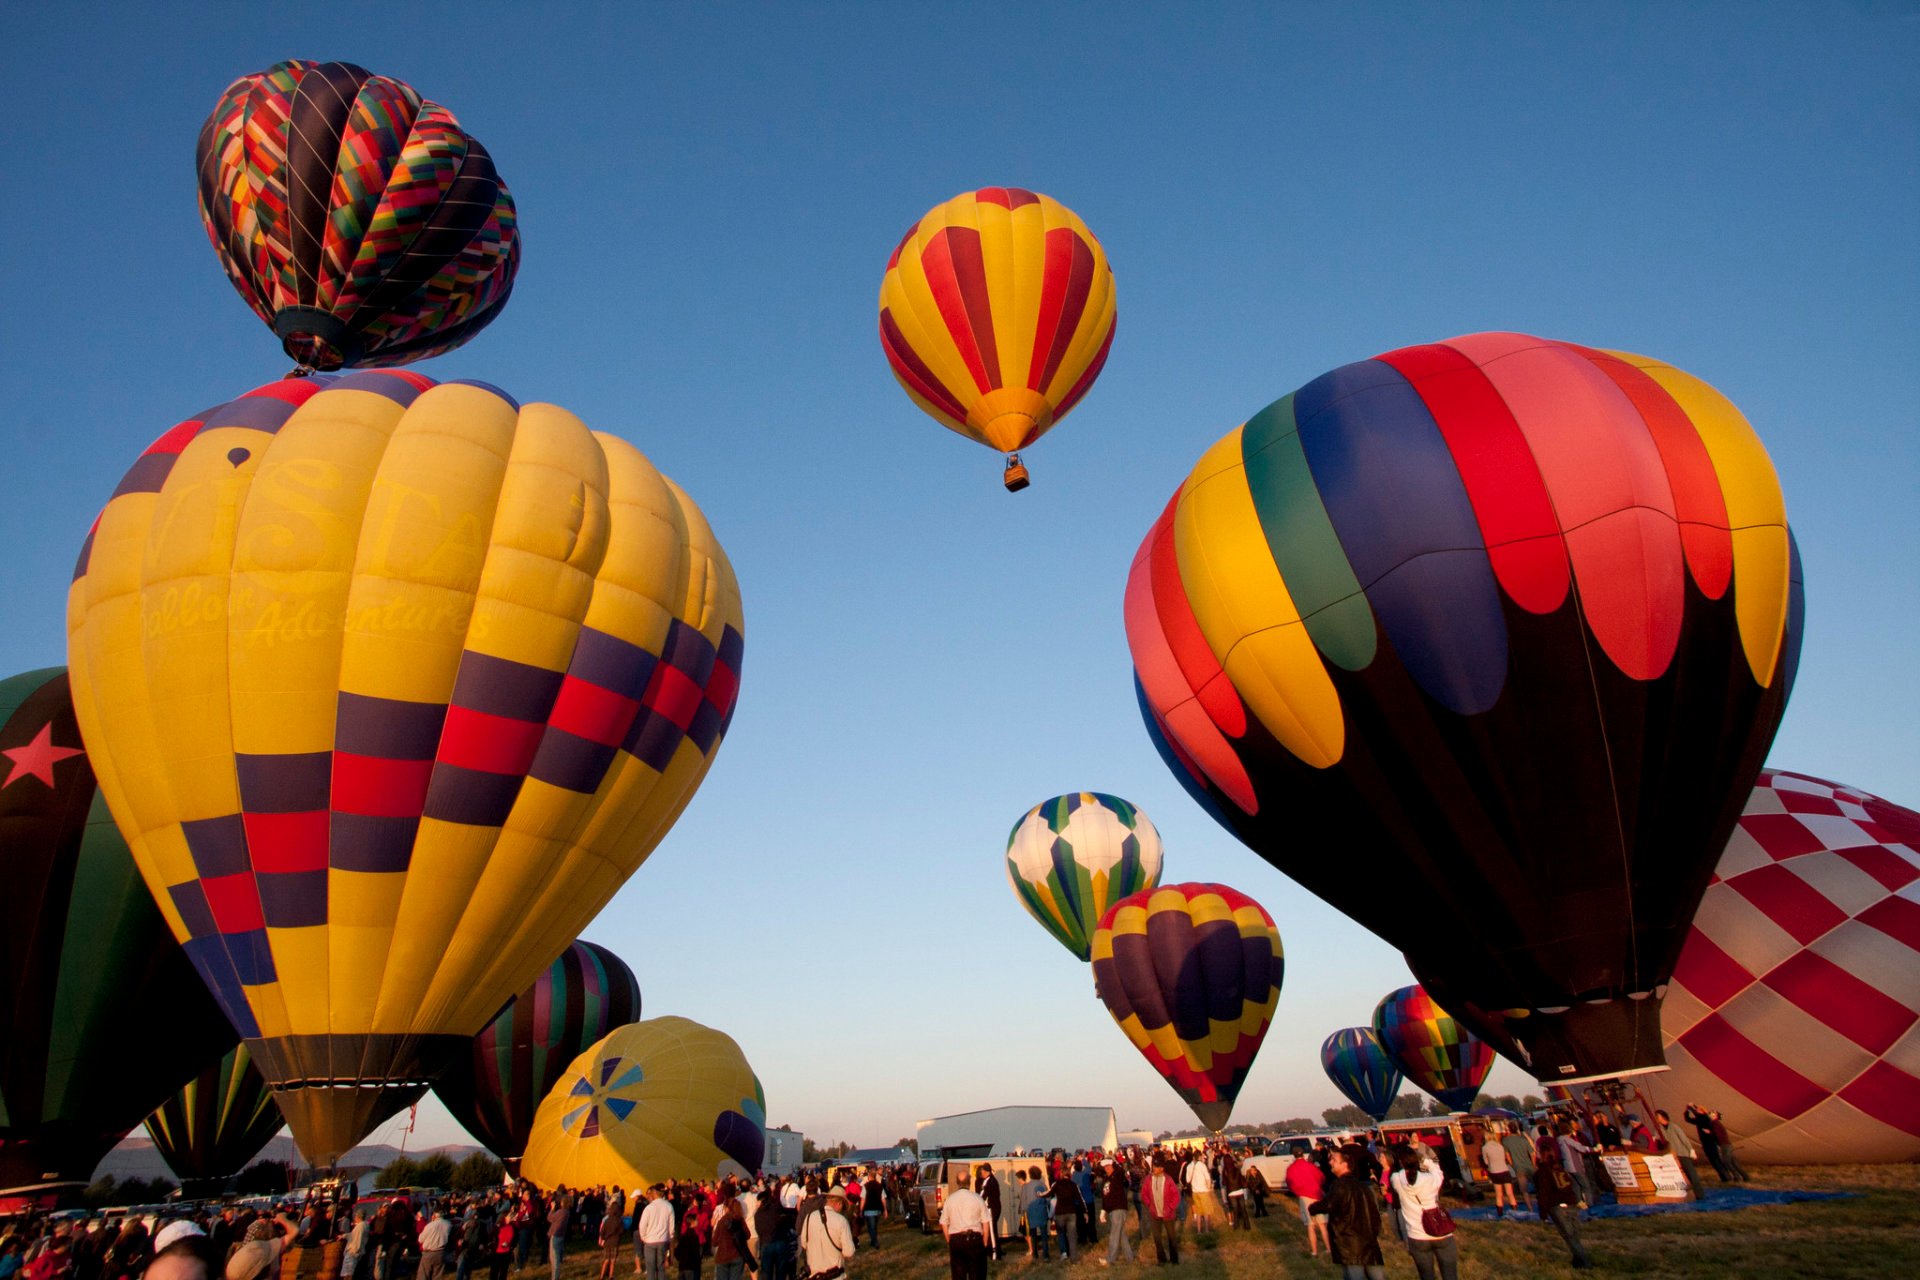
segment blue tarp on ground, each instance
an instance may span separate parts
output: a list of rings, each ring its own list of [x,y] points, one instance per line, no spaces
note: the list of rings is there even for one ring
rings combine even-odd
[[[1797,1190],[1765,1190],[1748,1187],[1709,1188],[1709,1198],[1703,1202],[1667,1201],[1644,1205],[1621,1205],[1605,1202],[1586,1211],[1587,1218],[1639,1217],[1656,1214],[1729,1211],[1753,1207],[1852,1197],[1856,1193]],[[1449,1209],[1455,1218],[1471,1221],[1493,1220],[1495,1214],[1492,1206],[1482,1205],[1469,1208]],[[1529,1222],[1538,1221],[1533,1214],[1522,1212],[1508,1212],[1507,1217]]]

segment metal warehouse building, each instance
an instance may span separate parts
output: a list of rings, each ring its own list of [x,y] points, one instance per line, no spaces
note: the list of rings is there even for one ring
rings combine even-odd
[[[1118,1148],[1115,1112],[1109,1107],[1009,1106],[934,1118],[917,1122],[916,1143],[923,1159],[942,1149],[949,1155],[966,1157],[1042,1153],[1058,1148],[1070,1151]]]

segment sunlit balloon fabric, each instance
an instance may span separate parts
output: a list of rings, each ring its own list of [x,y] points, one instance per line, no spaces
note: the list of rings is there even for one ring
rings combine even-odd
[[[435,1091],[458,1122],[504,1161],[513,1173],[526,1146],[537,1107],[581,1052],[616,1028],[639,1019],[642,995],[632,970],[610,950],[590,942],[576,941],[474,1038],[469,1053],[456,1060],[434,1085]]]
[[[284,1120],[265,1080],[254,1067],[245,1044],[238,1045],[167,1100],[146,1120],[146,1131],[173,1174],[185,1184],[223,1179],[240,1172],[284,1126]]]
[[[1402,1084],[1402,1073],[1371,1027],[1353,1027],[1336,1031],[1323,1042],[1321,1057],[1323,1068],[1329,1079],[1351,1103],[1378,1121],[1383,1120],[1397,1098]]]
[[[897,380],[919,407],[947,428],[1005,453],[1030,445],[1076,406],[1098,376],[1112,344],[1116,317],[1113,277],[1103,248],[1077,215],[1050,197],[1020,188],[990,187],[956,196],[929,211],[909,230],[889,258],[879,297],[881,342]]]
[[[731,567],[697,507],[635,449],[550,404],[522,405],[490,386],[370,371],[277,382],[183,421],[135,462],[87,538],[69,596],[69,645],[78,711],[109,803],[174,931],[247,1040],[308,1158],[324,1164],[408,1101],[565,948],[669,829],[706,772],[733,712],[743,649],[740,598]]]
[[[758,1079],[730,1036],[682,1017],[664,1017],[619,1028],[578,1057],[540,1106],[522,1165],[523,1176],[542,1188],[611,1185],[631,1189],[670,1179],[702,1179],[758,1171],[764,1153],[765,1100]]]
[[[1103,793],[1081,792],[1054,797],[1031,809],[1015,826],[1008,839],[1006,859],[1008,877],[1023,906],[1054,938],[1083,961],[1089,958],[1093,931],[1114,901],[1159,884],[1162,862],[1161,841],[1151,821],[1128,801]]]
[[[1323,374],[1234,429],[1201,458],[1139,547],[1126,592],[1126,626],[1147,719],[1179,775],[1255,852],[1407,954],[1417,977],[1486,1008],[1515,1011],[1517,1044],[1540,1079],[1579,1079],[1659,1066],[1658,1003],[1693,910],[1781,717],[1798,655],[1801,588],[1779,485],[1763,446],[1738,409],[1701,380],[1659,361],[1515,334],[1486,333],[1395,351]]]
[[[56,1182],[89,1182],[99,1159],[169,1095],[233,1045],[237,1038],[168,931],[97,791],[62,668],[48,668],[0,679],[0,940],[0,1189]]]
[[[1742,1162],[1799,1164],[1920,1160],[1920,813],[1851,787],[1796,773],[1766,770],[1753,790],[1695,919],[1665,1003],[1663,1023],[1671,1072],[1651,1080],[1658,1099],[1674,1110],[1692,1100],[1720,1110],[1734,1136]]]
[[[196,152],[201,216],[214,248],[235,287],[302,366],[318,369],[399,364],[444,352],[466,341],[495,317],[509,295],[520,256],[515,206],[487,151],[443,106],[423,99],[411,86],[346,63],[290,60],[232,82],[203,126]]]
[[[1206,1127],[1218,1133],[1225,1125],[1276,1009],[1285,968],[1281,942],[1272,919],[1257,901],[1219,884],[1186,883],[1144,891],[1117,902],[1099,924],[1093,939],[1092,962],[1097,993],[1130,1041],[1179,1094]]]
[[[1373,1027],[1376,1037],[1408,1079],[1456,1112],[1470,1109],[1494,1063],[1495,1051],[1442,1009],[1417,985],[1398,989],[1381,1000],[1375,1009]]]

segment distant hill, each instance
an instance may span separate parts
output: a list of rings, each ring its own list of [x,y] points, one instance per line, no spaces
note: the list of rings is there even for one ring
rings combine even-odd
[[[157,1177],[175,1180],[173,1174],[143,1128],[126,1138],[103,1158],[92,1174],[95,1180],[108,1175],[120,1180],[135,1177],[150,1180]],[[470,1144],[412,1148],[405,1151],[385,1143],[354,1147],[340,1161],[343,1168],[382,1168],[403,1154],[415,1158],[437,1152],[445,1154],[457,1163],[482,1148]],[[301,1169],[308,1167],[288,1134],[283,1132],[272,1139],[255,1159],[284,1160]]]

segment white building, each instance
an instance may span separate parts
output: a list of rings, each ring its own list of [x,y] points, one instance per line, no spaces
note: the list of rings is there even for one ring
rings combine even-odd
[[[803,1163],[804,1134],[784,1129],[763,1129],[765,1142],[761,1171],[774,1176],[782,1176],[794,1173]]]
[[[1121,1131],[1118,1135],[1119,1144],[1123,1147],[1131,1146],[1145,1149],[1152,1146],[1155,1140],[1154,1130],[1133,1130],[1131,1131]]]
[[[918,1121],[916,1139],[923,1160],[944,1151],[949,1155],[966,1157],[1045,1153],[1057,1148],[1070,1152],[1099,1149],[1113,1150],[1119,1146],[1114,1111],[1107,1107],[1008,1106]]]

